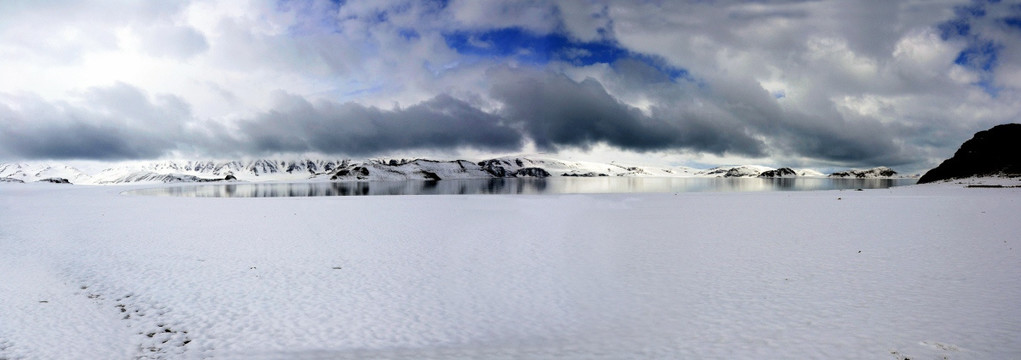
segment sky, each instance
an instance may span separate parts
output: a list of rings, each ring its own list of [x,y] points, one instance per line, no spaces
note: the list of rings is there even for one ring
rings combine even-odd
[[[9,0],[0,2],[0,161],[86,160],[213,159],[303,156],[358,158],[397,156],[453,159],[536,153],[571,159],[704,167],[728,164],[753,164],[823,169],[886,166],[905,172],[923,172],[947,158],[978,130],[1021,120],[1021,7],[1020,1],[883,0],[671,1],[400,1],[259,1]]]

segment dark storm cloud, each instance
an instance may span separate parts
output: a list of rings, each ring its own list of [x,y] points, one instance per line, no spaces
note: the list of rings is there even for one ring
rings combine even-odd
[[[160,147],[150,143],[145,145],[134,143],[132,138],[126,136],[116,127],[101,124],[71,123],[54,124],[50,123],[29,127],[19,127],[4,120],[4,130],[0,130],[0,140],[4,145],[0,153],[4,153],[27,159],[89,159],[112,160],[155,157],[162,154]]]
[[[2,96],[0,100],[0,157],[32,159],[98,159],[109,160],[154,158],[181,151],[216,157],[261,154],[315,152],[356,156],[417,149],[449,150],[464,148],[503,151],[520,149],[523,142],[520,132],[508,126],[500,118],[447,95],[441,95],[407,108],[387,110],[355,104],[324,101],[313,103],[297,95],[280,94],[273,109],[237,123],[232,127],[213,122],[199,122],[192,118],[188,105],[177,97],[164,95],[151,96],[137,88],[122,84],[109,87],[89,89],[81,94],[81,105],[60,102],[52,103],[35,96]]]
[[[577,82],[557,73],[501,70],[490,74],[495,81],[490,96],[502,106],[492,114],[446,94],[411,106],[389,110],[356,104],[327,101],[310,102],[303,97],[280,92],[271,110],[235,122],[232,126],[194,119],[186,102],[172,95],[150,95],[126,83],[83,91],[76,103],[52,102],[28,95],[0,97],[0,156],[31,159],[141,159],[161,157],[177,151],[215,157],[314,152],[352,156],[361,156],[411,150],[452,150],[467,148],[491,151],[517,151],[530,138],[541,150],[586,149],[600,143],[631,151],[686,150],[724,155],[764,156],[775,150],[808,158],[851,163],[874,161],[899,161],[892,130],[868,119],[842,119],[835,111],[829,120],[781,110],[766,91],[720,81],[707,90],[692,84],[676,83],[656,69],[641,62],[616,63],[618,83],[643,87],[653,104],[644,112],[610,94],[601,82],[590,78]]]
[[[519,149],[523,143],[519,132],[505,125],[500,118],[447,95],[440,95],[421,103],[402,109],[387,110],[350,103],[341,104],[327,101],[312,103],[296,95],[280,95],[274,110],[262,114],[241,123],[241,145],[251,152],[315,152],[354,155],[368,155],[400,150],[423,149],[449,150],[463,147],[502,151]]]
[[[603,143],[628,150],[643,151],[678,149],[752,155],[762,155],[764,145],[757,139],[750,137],[739,128],[727,128],[680,111],[653,111],[651,116],[632,106],[623,103],[608,93],[601,83],[591,78],[576,82],[562,75],[552,74],[526,74],[505,72],[495,76],[492,96],[505,105],[499,114],[520,126],[540,149],[551,150],[566,147],[587,148],[598,143]]]
[[[604,84],[591,78],[578,82],[554,73],[503,72],[492,77],[497,80],[491,95],[505,105],[500,114],[519,125],[540,148],[552,150],[565,147],[585,148],[600,142],[623,149],[638,151],[677,150],[748,156],[778,156],[812,159],[851,165],[885,164],[897,165],[911,160],[896,140],[913,130],[897,124],[884,124],[874,119],[861,116],[850,118],[830,106],[810,115],[795,109],[782,108],[775,97],[760,86],[754,85],[747,79],[714,78],[706,84],[672,79],[660,70],[640,61],[623,60],[613,64],[614,72],[605,80],[616,85],[614,91],[624,98],[636,94],[650,104],[646,112],[626,104],[607,90]]]
[[[156,157],[173,148],[173,140],[176,136],[174,121],[189,118],[187,106],[177,97],[166,97],[161,101],[151,102],[138,89],[120,83],[112,87],[92,89],[81,97],[85,106],[62,102],[50,102],[33,95],[0,95],[0,155],[29,159],[95,159],[112,160]]]
[[[850,166],[898,165],[907,161],[901,147],[896,144],[895,139],[901,136],[904,129],[899,125],[886,125],[873,118],[861,116],[850,117],[838,111],[832,104],[815,110],[810,114],[797,109],[781,107],[774,96],[760,86],[745,81],[720,79],[708,85],[709,89],[699,101],[704,104],[710,104],[717,109],[716,134],[727,131],[725,127],[738,127],[767,143],[770,156],[797,157],[840,163]]]
[[[852,123],[840,118],[832,119],[822,119],[801,114],[791,114],[776,138],[780,148],[784,153],[809,158],[855,165],[882,164],[890,166],[899,165],[908,161],[894,139],[898,129],[884,126],[878,122],[861,119]]]

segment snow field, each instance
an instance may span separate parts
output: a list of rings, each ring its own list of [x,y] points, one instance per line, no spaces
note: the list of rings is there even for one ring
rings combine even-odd
[[[983,359],[1021,357],[1020,259],[1017,253],[1021,189],[967,189],[951,183],[865,191],[579,195],[398,196],[297,198],[193,198],[122,196],[123,187],[62,186],[47,184],[0,184],[0,359],[155,358],[675,358]]]

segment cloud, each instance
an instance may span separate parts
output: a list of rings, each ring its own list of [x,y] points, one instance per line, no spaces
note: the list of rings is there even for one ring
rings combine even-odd
[[[516,150],[522,146],[521,135],[498,117],[475,108],[465,102],[446,95],[440,95],[426,101],[401,109],[386,110],[352,103],[339,103],[327,101],[312,103],[302,97],[289,94],[279,94],[274,109],[237,124],[240,131],[236,145],[252,153],[295,152],[312,152],[342,154],[357,156],[418,149],[430,149],[451,150],[459,148],[469,148],[496,151]]]
[[[186,103],[171,95],[151,95],[124,83],[108,87],[87,89],[76,101],[82,105],[47,101],[37,96],[4,94],[0,99],[0,155],[31,159],[98,159],[111,160],[157,158],[181,151],[216,157],[312,152],[353,156],[370,155],[417,149],[436,150],[476,149],[491,151],[510,151],[520,149],[524,142],[521,134],[497,116],[480,110],[462,101],[444,94],[405,108],[388,110],[356,104],[325,101],[311,102],[300,96],[284,93],[277,94],[273,109],[246,119],[241,119],[231,127],[192,118]]]
[[[525,74],[503,70],[496,78],[491,95],[503,104],[500,114],[521,127],[526,135],[542,150],[555,150],[562,147],[576,147],[585,148],[601,143],[629,150],[644,151],[683,148],[699,151],[753,155],[763,155],[763,143],[738,130],[734,131],[713,124],[683,111],[657,111],[650,117],[639,109],[623,103],[609,94],[599,81],[589,78],[576,82],[564,76],[549,73]]]
[[[179,136],[173,134],[178,127],[169,121],[166,115],[184,112],[183,117],[187,118],[186,110],[173,100],[154,103],[144,97],[138,98],[138,90],[122,84],[112,88],[97,89],[81,98],[96,107],[85,107],[65,102],[49,102],[37,96],[24,94],[20,95],[0,94],[0,155],[28,159],[90,159],[113,160],[159,157],[174,147],[173,140]],[[142,102],[120,102],[128,99]]]
[[[1021,8],[1015,3],[955,0],[863,2],[829,0],[673,2],[592,1],[321,1],[45,2],[0,2],[0,64],[1,156],[8,158],[78,157],[112,159],[188,155],[218,157],[297,152],[361,155],[399,151],[484,152],[518,151],[529,140],[544,150],[573,152],[607,148],[640,154],[671,153],[677,158],[698,157],[808,166],[934,166],[976,131],[1021,118]]]
[[[182,26],[157,26],[145,29],[140,40],[145,51],[149,54],[158,57],[169,57],[179,59],[187,59],[208,50],[209,46],[204,35],[192,27]]]

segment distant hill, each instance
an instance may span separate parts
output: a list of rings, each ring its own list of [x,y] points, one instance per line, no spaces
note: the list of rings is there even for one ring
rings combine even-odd
[[[920,178],[919,183],[927,183],[946,180],[972,177],[999,176],[1016,177],[1021,175],[1021,124],[1003,124],[977,133],[969,140],[962,144],[953,157],[944,161],[937,167],[927,172]]]

